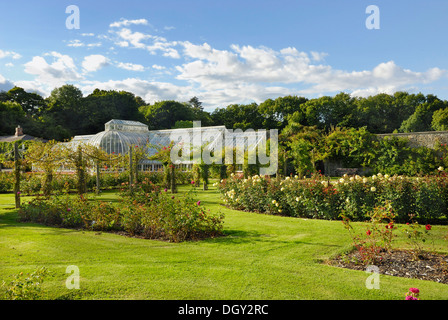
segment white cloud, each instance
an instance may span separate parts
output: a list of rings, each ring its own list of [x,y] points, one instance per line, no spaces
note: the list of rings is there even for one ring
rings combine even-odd
[[[8,57],[12,57],[11,58],[16,60],[21,58],[22,56],[19,54],[13,51],[4,51],[0,49],[0,59]]]
[[[278,50],[263,46],[238,45],[234,44],[224,49],[215,49],[209,43],[195,44],[188,41],[172,41],[160,36],[143,31],[131,30],[132,26],[139,25],[150,26],[147,19],[126,20],[122,19],[110,24],[108,35],[99,35],[95,38],[104,42],[107,47],[114,43],[114,49],[128,50],[139,49],[152,55],[173,58],[180,62],[169,69],[160,62],[146,68],[140,64],[112,61],[100,54],[87,56],[79,62],[79,72],[72,58],[55,52],[35,57],[25,65],[25,72],[36,77],[32,80],[19,82],[24,86],[45,92],[68,82],[73,82],[81,87],[83,91],[93,91],[96,87],[112,90],[125,90],[135,93],[149,102],[167,99],[186,101],[194,95],[201,96],[205,106],[224,106],[233,103],[261,102],[269,98],[291,94],[298,95],[318,95],[331,94],[343,91],[356,95],[371,95],[382,92],[391,93],[400,90],[414,89],[441,79],[446,71],[436,68],[421,71],[409,70],[391,61],[386,61],[368,69],[342,70],[325,62],[328,53],[315,51],[303,52],[294,47],[288,47]],[[122,80],[98,81],[86,81],[84,77],[89,73],[97,71],[110,64],[125,70],[140,72],[147,70],[154,75],[168,75],[168,70],[175,74],[174,83],[160,82],[130,78]],[[79,40],[70,40],[66,46],[87,48],[101,47],[102,43],[89,43]],[[0,50],[0,58],[7,56],[17,60],[21,56],[14,52]],[[94,33],[83,33],[82,37],[94,37]],[[9,85],[4,78],[0,78],[0,87],[4,83]],[[165,27],[164,30],[172,30],[174,27]]]
[[[140,32],[133,32],[129,29],[127,28],[123,28],[117,32],[117,35],[122,39],[118,41],[117,40],[117,44],[121,46],[129,46],[129,44],[136,48],[146,48],[146,46],[142,41],[146,40],[151,38],[151,35],[144,34]],[[125,42],[128,44],[124,45],[124,43]]]
[[[77,39],[73,40],[70,40],[68,44],[67,45],[67,46],[72,47],[84,47],[85,45],[84,43]]]
[[[109,60],[105,56],[96,54],[98,55],[90,55],[85,57],[82,63],[82,66],[85,72],[94,72],[108,65],[109,64]]]
[[[0,74],[0,91],[8,91],[14,87],[14,85],[13,83],[9,81]]]
[[[87,44],[78,39],[74,39],[76,40],[70,40],[67,45],[69,47],[86,47],[90,48],[95,47],[101,47],[102,43],[100,42]]]
[[[121,63],[118,63],[117,67],[119,67],[119,68],[131,71],[137,71],[141,72],[145,70],[145,68],[143,65],[130,63],[125,63],[119,62]]]
[[[110,27],[118,27],[134,25],[148,25],[148,21],[145,19],[139,19],[133,20],[121,19],[120,21],[114,22],[110,24]]]
[[[153,67],[152,68],[157,70],[161,70],[165,69],[165,67],[160,65],[155,64],[151,66]]]
[[[129,47],[129,43],[126,41],[119,41],[115,43],[117,45],[121,47]]]
[[[204,96],[212,92],[214,101],[234,103],[245,97],[254,101],[262,101],[268,91],[271,94],[325,94],[344,91],[354,94],[365,94],[375,92],[394,92],[398,90],[403,90],[421,83],[426,84],[440,79],[446,71],[435,68],[422,72],[417,72],[400,67],[392,61],[382,63],[371,70],[354,71],[350,72],[336,69],[328,65],[322,64],[322,60],[328,54],[315,52],[306,53],[290,47],[277,51],[270,48],[232,45],[230,50],[218,50],[213,48],[208,44],[197,45],[189,42],[182,42],[184,56],[189,58],[188,62],[176,67],[178,72],[177,79],[194,83]]]
[[[86,46],[90,48],[93,47],[101,47],[102,45],[102,43],[100,42],[96,43],[91,43]]]
[[[8,63],[6,63],[5,66],[8,67],[14,67],[14,64],[10,62]]]
[[[174,41],[168,41],[164,38],[156,35],[147,34],[140,32],[135,32],[128,28],[123,28],[119,30],[114,32],[119,38],[115,40],[115,44],[121,47],[129,47],[147,50],[150,54],[154,55],[161,51],[163,56],[169,57],[177,59],[180,58],[180,54],[174,47],[178,45],[178,42]]]
[[[194,89],[189,86],[178,86],[171,83],[150,81],[133,78],[128,78],[123,80],[110,80],[106,82],[94,81],[83,81],[80,87],[84,94],[88,94],[97,88],[104,90],[115,90],[119,91],[121,90],[131,92],[141,97],[149,103],[153,103],[157,101],[166,100],[188,101],[189,100]]]
[[[44,57],[38,56],[33,57],[32,60],[26,63],[24,71],[27,73],[36,76],[34,84],[36,85],[35,89],[45,93],[49,88],[53,89],[53,88],[61,86],[66,83],[83,80],[83,77],[79,74],[72,58],[67,55],[63,55],[57,52],[52,52],[44,55],[52,60],[49,64]]]
[[[321,61],[327,56],[329,55],[326,53],[312,51],[310,52],[312,59],[313,60],[317,62]]]

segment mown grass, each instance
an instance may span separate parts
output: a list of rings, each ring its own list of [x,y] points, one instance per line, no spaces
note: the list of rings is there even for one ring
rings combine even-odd
[[[369,273],[327,266],[323,261],[350,249],[351,239],[340,221],[311,220],[236,211],[223,207],[216,189],[212,187],[207,191],[198,191],[197,196],[201,203],[212,211],[220,211],[225,214],[224,237],[194,242],[174,243],[133,238],[115,234],[55,228],[29,223],[17,223],[17,211],[13,209],[14,199],[11,194],[0,194],[0,281],[8,281],[18,272],[31,272],[40,267],[47,267],[54,275],[45,282],[43,299],[211,299],[280,299],[393,299],[402,300],[409,287],[419,287],[422,299],[448,299],[448,285],[433,282],[380,275],[380,289],[367,289],[365,283]],[[447,242],[442,237],[448,233],[448,226],[434,226],[428,246],[440,252],[448,253]],[[68,276],[65,272],[68,265],[77,265],[80,271],[80,290],[68,290],[64,284]],[[97,199],[105,201],[118,201],[116,192],[104,192]],[[402,237],[396,240],[398,247],[407,245]],[[179,192],[184,192],[191,187],[181,187]]]

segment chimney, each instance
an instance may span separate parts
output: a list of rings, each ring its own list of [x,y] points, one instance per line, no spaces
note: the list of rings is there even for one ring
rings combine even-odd
[[[24,135],[23,134],[23,130],[20,125],[18,126],[17,126],[15,134],[16,137]]]

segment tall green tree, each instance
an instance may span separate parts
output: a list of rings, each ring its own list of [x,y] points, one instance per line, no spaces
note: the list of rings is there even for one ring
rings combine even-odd
[[[438,131],[447,131],[448,129],[448,108],[443,108],[445,109],[440,109],[435,111],[433,114],[431,125],[431,129]]]
[[[181,103],[173,100],[166,100],[164,101],[157,102],[152,105],[145,106],[145,107],[140,109],[143,113],[145,121],[151,129],[157,130],[158,129],[169,129],[175,126],[176,122],[182,120],[187,120],[194,121],[194,115],[190,107],[186,104]]]
[[[32,92],[27,92],[22,88],[16,86],[7,92],[3,98],[9,100],[7,101],[15,102],[19,103],[22,107],[23,110],[28,117],[35,116],[42,112],[46,105],[45,99],[40,95],[36,93]]]
[[[288,121],[288,117],[295,113],[297,118],[295,122],[305,124],[300,117],[304,110],[302,105],[308,100],[303,97],[293,96],[289,95],[289,96],[280,97],[274,100],[268,99],[259,105],[259,112],[262,116],[264,118],[262,126],[267,129],[281,129],[286,126]]]
[[[19,125],[23,125],[26,120],[25,118],[26,114],[23,110],[21,105],[16,102],[6,101],[8,102],[0,102],[0,135],[13,135],[18,124]]]
[[[71,135],[75,135],[80,127],[81,127],[84,120],[82,109],[83,105],[82,100],[83,96],[81,90],[73,85],[64,85],[58,88],[55,88],[47,99],[48,107],[45,114],[54,119],[57,124],[62,125],[69,131]]]

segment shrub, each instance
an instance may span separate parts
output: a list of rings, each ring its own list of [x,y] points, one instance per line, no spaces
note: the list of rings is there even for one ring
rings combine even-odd
[[[340,219],[341,212],[348,218],[355,221],[369,220],[369,213],[376,207],[388,201],[395,212],[397,222],[408,222],[408,214],[414,214],[417,220],[428,223],[435,220],[446,220],[448,209],[448,178],[442,170],[437,175],[414,178],[378,174],[371,177],[350,176],[346,175],[335,182],[319,175],[314,175],[310,178],[302,179],[288,177],[284,179],[256,176],[245,178],[239,175],[232,175],[218,183],[218,188],[225,203],[232,208],[270,214],[279,214],[297,217],[328,219]]]
[[[11,173],[4,172],[0,172],[0,192],[8,192],[13,190],[14,180],[13,174]]]
[[[403,231],[406,236],[408,240],[408,244],[410,244],[412,248],[411,252],[416,260],[420,259],[424,257],[424,252],[423,245],[426,241],[426,238],[430,232],[432,226],[428,224],[423,227],[413,220],[413,215],[410,215],[410,222],[406,223],[402,231]]]
[[[220,235],[222,231],[223,215],[213,215],[202,206],[201,207],[200,201],[196,201],[192,193],[188,193],[184,196],[173,195],[169,193],[167,189],[161,190],[157,185],[151,184],[143,184],[137,186],[132,192],[127,189],[122,193],[124,203],[121,216],[121,225],[127,232],[133,235],[140,235],[146,238],[161,238],[176,242],[188,240],[195,240],[207,237],[214,237]]]
[[[395,215],[390,202],[387,202],[382,205],[375,207],[369,214],[370,219],[365,227],[365,231],[359,233],[355,232],[350,223],[350,219],[343,215],[342,214],[344,227],[348,230],[353,240],[353,244],[357,251],[359,259],[359,262],[365,265],[371,264],[375,264],[381,260],[381,252],[388,251],[391,247],[395,229],[394,220]]]
[[[122,201],[116,205],[110,203],[88,199],[84,196],[54,195],[47,199],[37,197],[32,201],[25,203],[19,211],[19,217],[21,221],[30,221],[49,225],[100,231],[124,231],[133,236],[140,236],[153,239],[163,239],[176,242],[188,240],[194,240],[221,235],[223,224],[223,214],[212,214],[197,201],[192,193],[188,193],[184,196],[174,196],[166,191],[161,191],[159,186],[144,181],[131,190],[127,187],[122,190]]]
[[[46,267],[42,267],[37,269],[32,273],[24,274],[22,271],[18,274],[14,275],[14,279],[8,284],[3,281],[2,286],[2,293],[6,299],[11,300],[37,300],[42,298],[41,285],[48,276],[52,274],[50,272]]]

